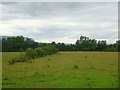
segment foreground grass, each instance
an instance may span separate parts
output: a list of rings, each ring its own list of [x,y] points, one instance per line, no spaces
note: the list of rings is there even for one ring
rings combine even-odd
[[[67,87],[72,88],[117,88],[118,86],[118,53],[114,52],[61,52],[57,54],[53,55],[51,55],[41,58],[34,59],[28,62],[18,63],[17,63],[13,65],[9,65],[8,62],[12,58],[20,54],[19,52],[17,53],[11,52],[13,53],[8,52],[10,53],[3,53],[3,84],[3,88],[69,88]]]

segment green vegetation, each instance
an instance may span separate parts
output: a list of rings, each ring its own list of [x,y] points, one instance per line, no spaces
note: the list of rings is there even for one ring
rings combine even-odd
[[[23,62],[33,59],[42,57],[47,55],[51,55],[57,53],[57,49],[53,46],[43,46],[45,47],[34,48],[36,49],[28,48],[24,54],[22,53],[18,56],[13,58],[13,59],[9,61],[8,60],[9,64],[13,64],[17,62]]]
[[[18,57],[20,55],[25,53],[22,52],[3,52],[2,63],[3,68],[2,69],[3,82],[2,83],[3,88],[117,88],[118,86],[118,53],[116,52],[60,52],[56,54],[50,55],[44,56],[46,57],[36,58],[32,59],[26,62],[21,62],[11,65],[8,64],[8,61],[11,61],[14,57]],[[39,51],[39,49],[34,49],[37,51]]]
[[[2,60],[3,70],[3,76],[2,80],[3,80],[2,84],[3,88],[78,88],[117,88],[118,86],[118,52],[116,51],[120,51],[120,40],[116,41],[116,43],[112,44],[107,44],[107,42],[103,40],[97,42],[97,40],[84,36],[82,36],[77,40],[75,44],[71,44],[57,43],[54,42],[50,43],[39,43],[30,38],[26,38],[22,36],[18,36],[16,37],[9,37],[5,39],[4,37],[2,40],[2,46],[3,56]],[[72,52],[61,52],[57,53],[57,51],[74,51]],[[89,51],[87,52],[82,52],[84,51]],[[93,51],[97,51],[98,52],[93,52]],[[107,52],[102,52],[102,51],[106,51]]]
[[[5,52],[20,52],[24,51],[28,48],[35,48],[39,47],[38,43],[34,41],[34,40],[30,38],[26,38],[22,36],[19,36],[15,37],[9,37],[5,39],[6,38],[2,38],[2,51]]]
[[[78,50],[85,51],[95,51],[97,46],[97,40],[93,39],[91,39],[87,38],[89,37],[81,36],[79,41],[78,39],[76,43]]]
[[[4,52],[19,52],[26,51],[26,49],[30,48],[34,49],[38,47],[41,47],[51,45],[57,48],[58,51],[109,51],[107,52],[111,51],[113,52],[120,51],[120,40],[116,41],[116,43],[110,44],[106,44],[108,43],[104,40],[103,40],[96,42],[98,41],[94,39],[90,39],[90,38],[85,36],[81,36],[78,40],[77,39],[75,44],[56,43],[55,42],[49,43],[42,43],[36,42],[32,39],[30,38],[26,38],[22,36],[18,36],[16,37],[9,37],[5,39],[4,37],[2,40],[2,47],[3,45],[2,50]]]

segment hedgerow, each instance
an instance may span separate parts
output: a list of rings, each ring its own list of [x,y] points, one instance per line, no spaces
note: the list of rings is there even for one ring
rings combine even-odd
[[[47,55],[51,55],[57,53],[57,50],[54,46],[50,45],[52,46],[48,45],[50,46],[39,47],[34,49],[30,48],[27,49],[24,54],[22,54],[18,57],[13,58],[10,62],[9,60],[9,64],[13,64],[17,62],[23,62],[33,59],[43,57]]]

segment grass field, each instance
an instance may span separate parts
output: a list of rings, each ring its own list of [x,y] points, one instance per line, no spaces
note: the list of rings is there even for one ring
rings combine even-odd
[[[14,57],[20,54],[21,53],[17,53],[13,52],[12,53],[8,52],[4,52],[2,56],[3,56],[2,59],[2,77],[3,82],[2,84],[3,88],[117,88],[118,86],[118,53],[116,52],[59,52],[58,54],[46,56],[47,57],[39,58],[35,59],[28,62],[16,63],[13,65],[9,65],[8,62],[10,60]]]

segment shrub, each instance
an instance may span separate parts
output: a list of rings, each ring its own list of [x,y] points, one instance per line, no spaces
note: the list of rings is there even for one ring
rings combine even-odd
[[[9,64],[14,64],[16,62],[24,62],[29,60],[32,59],[39,57],[43,57],[44,56],[53,54],[57,53],[57,49],[55,47],[48,45],[50,46],[46,46],[33,49],[32,48],[28,48],[25,53],[26,54],[21,54],[21,55],[17,57],[12,59],[12,61],[9,61]]]
[[[17,58],[17,62],[24,62],[30,59],[31,58],[25,55],[21,55]]]
[[[57,53],[57,49],[53,46],[50,45],[48,46],[43,47],[43,51],[45,56],[48,55],[54,54]]]
[[[78,65],[74,65],[74,69],[79,69]]]
[[[43,53],[46,57],[46,55],[50,55],[51,51],[50,53],[50,48],[46,46],[47,47],[43,47]]]
[[[34,72],[34,75],[32,76],[39,76],[40,75],[39,72]]]
[[[30,48],[28,48],[25,53],[25,56],[31,59],[32,59],[36,58],[37,54],[37,53],[34,49]]]
[[[57,53],[57,49],[53,46],[50,46],[49,49],[50,51],[49,52],[53,53],[51,54]]]
[[[35,49],[36,55],[38,57],[43,57],[44,55],[43,49],[40,47]]]
[[[50,65],[47,65],[47,67],[50,67]]]
[[[31,60],[29,61],[26,62],[28,63],[33,63]]]
[[[15,62],[16,64],[16,61],[14,57],[13,59],[7,62],[11,65],[13,65]]]
[[[10,80],[8,79],[10,78],[7,77],[3,78],[3,80]]]
[[[40,80],[40,82],[45,82],[45,80]]]
[[[48,58],[47,60],[49,61],[52,60]]]

